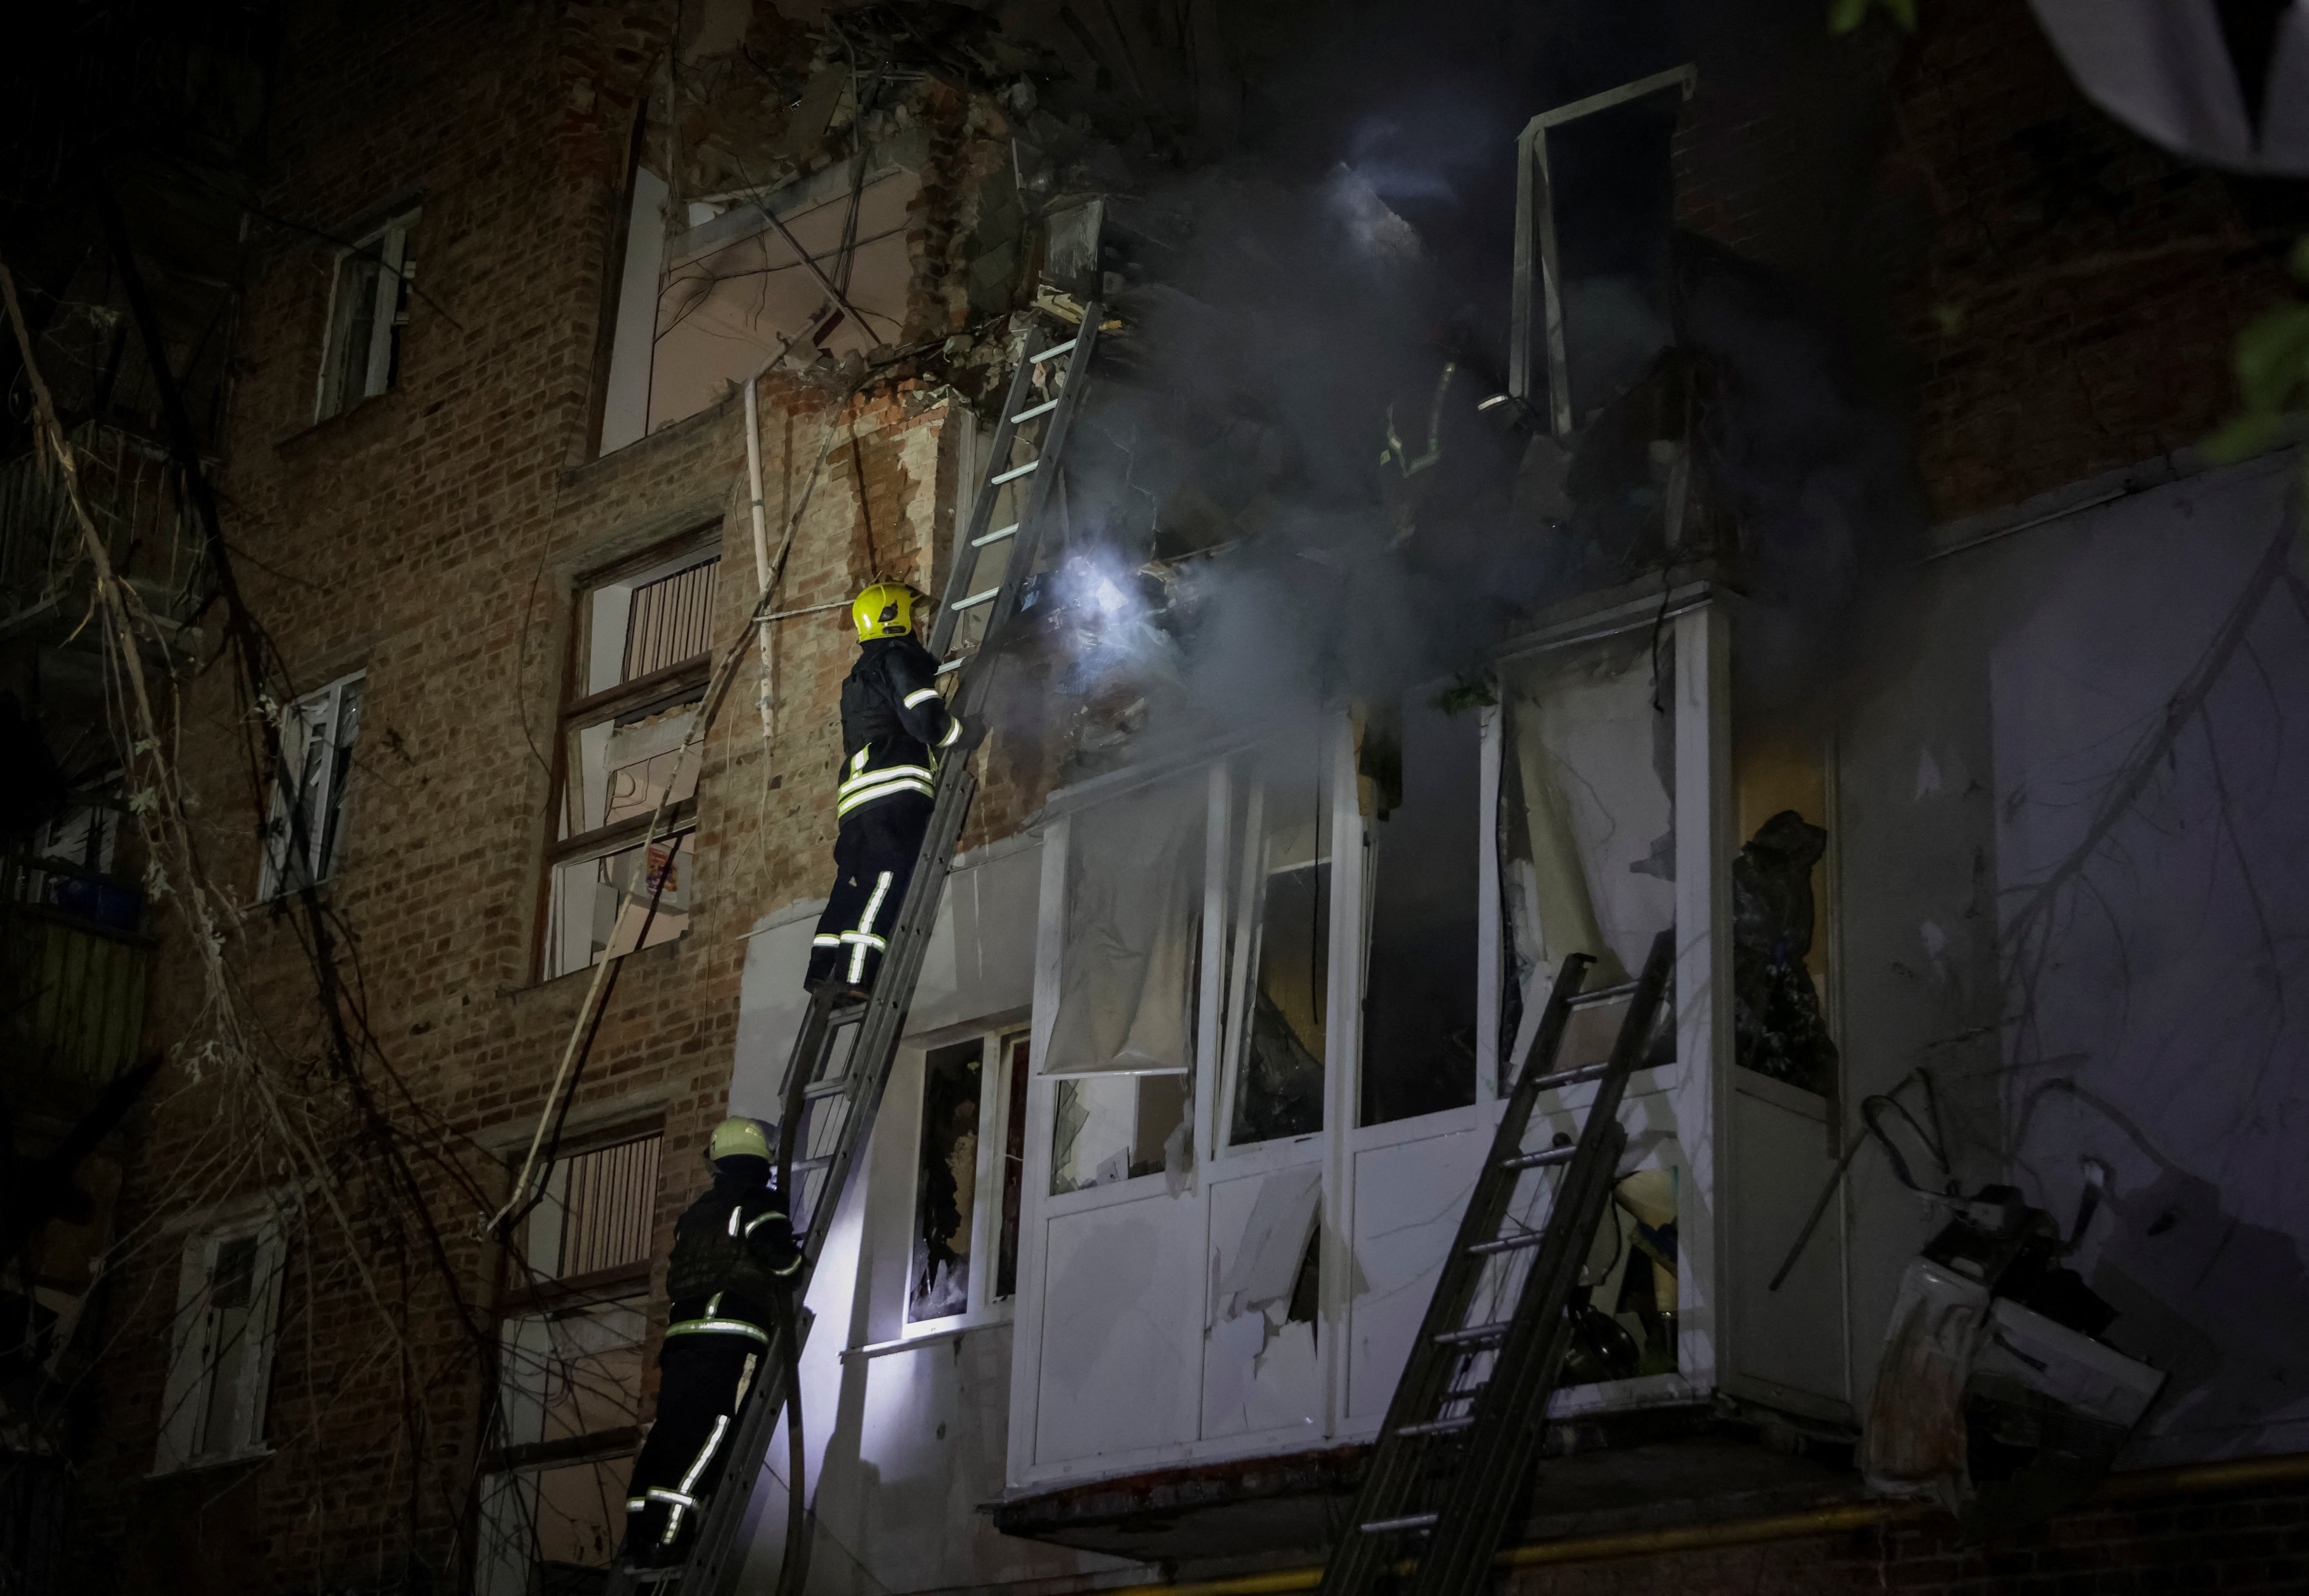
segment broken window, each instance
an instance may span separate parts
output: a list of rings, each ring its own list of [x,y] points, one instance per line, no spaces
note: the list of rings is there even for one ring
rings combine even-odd
[[[1737,837],[1744,838],[1731,867],[1734,1042],[1736,1065],[1825,1097],[1835,1093],[1838,1060],[1829,1004],[1836,906],[1828,887],[1829,787],[1824,751],[1806,738],[1767,723],[1744,728],[1732,752]],[[1937,786],[1940,773],[1928,759],[1918,781]]]
[[[260,898],[266,901],[331,877],[339,861],[345,796],[349,783],[352,748],[358,734],[366,678],[357,672],[283,707],[279,725],[281,760],[271,813],[267,822]]]
[[[1203,852],[1206,789],[1197,781],[1168,784],[1079,812],[1069,820],[1065,937],[1059,960],[1058,998],[1043,1072],[1068,1076],[1188,1071],[1193,1065],[1193,1018],[1204,880]]]
[[[575,700],[562,714],[564,773],[543,969],[548,979],[683,935],[689,916],[697,754],[681,752],[703,703],[708,677],[718,551],[694,548],[588,587],[579,603]],[[650,823],[663,799],[667,811],[653,836]]]
[[[315,418],[323,421],[391,388],[398,378],[402,330],[408,320],[416,260],[413,237],[419,213],[413,209],[393,218],[336,257]]]
[[[603,393],[599,448],[605,455],[641,438],[647,433],[653,332],[666,232],[665,210],[670,193],[663,178],[642,167],[634,169],[610,364]]]
[[[1814,876],[1826,850],[1828,833],[1793,809],[1782,810],[1762,823],[1737,855],[1732,867],[1735,1064],[1808,1091],[1827,1095],[1834,1086],[1838,1056],[1828,1026],[1820,984],[1807,964],[1814,939]]]
[[[179,1306],[173,1327],[172,1357],[165,1385],[156,1471],[261,1454],[286,1244],[280,1223],[270,1214],[203,1232],[188,1242],[180,1273]]]
[[[584,1588],[567,1582],[608,1566],[625,1530],[624,1491],[637,1445],[647,1303],[645,1292],[566,1304],[507,1318],[500,1333],[497,1444],[481,1488],[482,1506],[475,1583],[480,1596],[526,1596],[537,1591]]]
[[[1057,1083],[1052,1154],[1051,1195],[1116,1182],[1168,1171],[1182,1181],[1190,1159],[1191,1076],[1182,1074],[1063,1079]]]
[[[1234,988],[1245,997],[1232,1006],[1235,1066],[1229,1100],[1230,1142],[1238,1144],[1314,1134],[1322,1128],[1332,874],[1328,783],[1322,779],[1319,748],[1313,741],[1268,763],[1250,785],[1245,805],[1243,876],[1234,951]]]
[[[688,230],[664,237],[644,431],[653,431],[704,410],[784,352],[806,366],[822,352],[838,358],[902,341],[910,274],[905,233],[921,184],[916,173],[901,168],[869,176],[842,165],[784,188],[757,204],[757,194],[704,196],[690,203]]]
[[[653,1235],[661,1168],[662,1134],[627,1132],[556,1158],[524,1227],[516,1279],[506,1294],[498,1334],[498,1368],[481,1501],[475,1583],[477,1596],[529,1596],[539,1590],[592,1589],[613,1555],[625,1529],[624,1490],[638,1442]]]
[[[1365,717],[1360,768],[1382,772],[1366,780],[1371,916],[1363,1005],[1361,1123],[1378,1124],[1469,1105],[1475,1098],[1482,835],[1481,718],[1473,706],[1450,713],[1428,692],[1406,696],[1398,717]]]
[[[973,1230],[976,1196],[983,1039],[930,1050],[925,1061],[922,1107],[917,1163],[916,1211],[906,1312],[910,1323],[959,1315],[968,1310]]]
[[[1030,1054],[1028,1036],[1022,1032],[1001,1044],[1005,1060],[1002,1085],[1007,1101],[1002,1126],[1001,1198],[994,1299],[1006,1300],[1016,1296],[1023,1206],[1025,1154],[1026,1090]]]
[[[1535,1031],[1558,963],[1570,953],[1585,953],[1596,959],[1584,983],[1589,991],[1628,984],[1656,932],[1673,926],[1675,910],[1673,655],[1638,635],[1518,662],[1503,673],[1507,722],[1501,836],[1502,889],[1512,934],[1511,984],[1518,996],[1521,1030]],[[1566,1068],[1607,1057],[1628,1004],[1624,998],[1575,1010],[1557,1061]],[[1673,1047],[1673,1027],[1663,1026],[1654,1048]],[[1523,1046],[1520,1035],[1501,1054],[1504,1068]]]

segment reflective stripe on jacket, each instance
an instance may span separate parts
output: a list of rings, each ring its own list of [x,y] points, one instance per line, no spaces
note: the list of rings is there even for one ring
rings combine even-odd
[[[860,659],[842,685],[841,714],[844,763],[837,791],[837,818],[864,806],[908,794],[933,796],[938,752],[957,743],[962,729],[936,687],[936,661],[912,636],[874,640],[861,645]]]

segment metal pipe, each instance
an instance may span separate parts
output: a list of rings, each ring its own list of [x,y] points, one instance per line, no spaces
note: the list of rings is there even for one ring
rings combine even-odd
[[[771,582],[770,556],[767,542],[760,447],[757,377],[748,377],[744,389],[745,426],[752,539],[757,575],[757,590],[765,602]],[[762,735],[765,746],[772,737],[772,698],[774,670],[771,618],[765,615],[757,625],[761,667],[757,699]]]
[[[1502,1550],[1493,1560],[1494,1568],[1516,1569],[1808,1538],[1866,1528],[1918,1523],[1941,1514],[1937,1505],[1918,1502],[1859,1502],[1765,1518],[1535,1542]],[[2081,1506],[2148,1497],[2309,1481],[2309,1453],[2127,1472],[2106,1479]],[[1322,1567],[1306,1566],[1191,1583],[1129,1586],[1101,1591],[1096,1596],[1269,1596],[1319,1588]]]

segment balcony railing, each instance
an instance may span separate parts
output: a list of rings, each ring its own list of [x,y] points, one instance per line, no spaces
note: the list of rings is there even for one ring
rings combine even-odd
[[[141,932],[142,894],[130,884],[62,861],[11,857],[0,861],[0,1027],[14,1040],[9,1049],[53,1077],[92,1086],[107,1083],[134,1059],[142,1032],[149,971],[155,943]]]

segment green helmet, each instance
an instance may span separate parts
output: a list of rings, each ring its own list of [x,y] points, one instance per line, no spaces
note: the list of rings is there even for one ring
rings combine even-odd
[[[709,1161],[717,1162],[725,1158],[742,1156],[757,1157],[768,1161],[773,1156],[769,1126],[763,1121],[747,1117],[732,1117],[721,1122],[712,1133],[707,1155]]]

